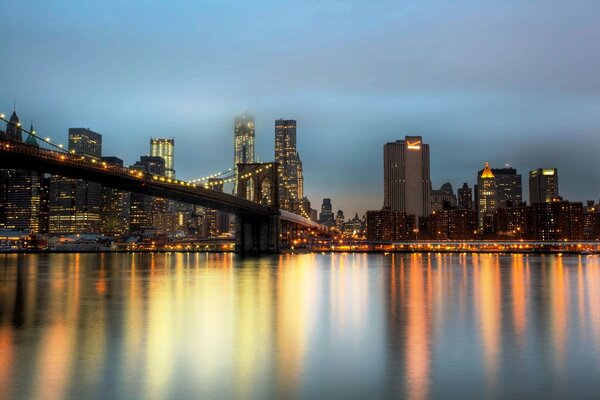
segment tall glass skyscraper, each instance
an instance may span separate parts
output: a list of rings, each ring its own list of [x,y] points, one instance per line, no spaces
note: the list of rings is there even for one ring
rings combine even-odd
[[[157,156],[162,157],[165,161],[165,176],[169,178],[175,178],[174,159],[174,138],[151,138],[151,156]]]
[[[253,163],[255,160],[255,122],[254,117],[247,114],[243,114],[235,119],[234,128],[234,163],[235,185],[234,193],[237,193],[237,163]]]
[[[281,208],[295,212],[301,212],[303,194],[303,177],[302,164],[297,151],[296,138],[296,121],[279,119],[275,121],[275,160],[279,165],[279,179]],[[309,210],[305,210],[308,216]]]
[[[529,172],[529,187],[530,205],[538,203],[550,202],[551,201],[559,196],[558,175],[557,168],[545,169],[540,168]]]
[[[428,216],[431,212],[431,204],[430,199],[431,193],[429,144],[424,144],[421,136],[406,136],[404,140],[395,141],[384,145],[384,207],[393,211],[401,211],[417,217]]]

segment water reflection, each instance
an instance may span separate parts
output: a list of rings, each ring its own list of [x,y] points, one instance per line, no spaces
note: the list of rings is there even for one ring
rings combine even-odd
[[[414,254],[374,255],[287,255],[259,258],[242,258],[227,254],[59,254],[51,255],[0,255],[0,385],[6,398],[33,399],[64,398],[331,398],[403,397],[413,399],[438,398],[593,397],[600,386],[595,376],[600,373],[600,257],[578,257]]]

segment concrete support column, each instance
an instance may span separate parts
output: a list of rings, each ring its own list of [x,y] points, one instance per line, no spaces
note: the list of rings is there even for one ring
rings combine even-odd
[[[280,253],[280,225],[281,223],[279,213],[273,213],[267,216],[236,216],[236,240],[235,251],[239,253]]]

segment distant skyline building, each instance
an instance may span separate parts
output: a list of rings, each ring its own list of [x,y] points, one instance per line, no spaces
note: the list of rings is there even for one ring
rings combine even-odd
[[[520,174],[518,174],[516,169],[507,165],[505,168],[492,168],[491,171],[495,178],[496,184],[497,208],[516,207],[522,204],[522,179]],[[479,170],[478,175],[482,174],[483,170]]]
[[[174,167],[174,150],[175,140],[172,138],[151,138],[150,143],[150,149],[151,147],[150,155],[162,157],[165,161],[165,176],[169,178],[175,178],[176,174]]]
[[[431,212],[431,191],[429,145],[423,143],[422,136],[406,136],[404,140],[395,141],[384,145],[384,208],[394,211],[401,211],[417,217],[428,216]]]
[[[203,236],[206,237],[216,237],[229,232],[229,223],[230,219],[229,214],[225,213],[226,212],[206,208],[204,213]],[[220,178],[210,178],[205,186],[206,188],[217,191],[223,192],[224,188],[224,180]]]
[[[115,237],[123,236],[129,232],[130,212],[130,192],[102,186],[101,193],[101,231],[103,235]],[[123,160],[117,157],[101,157],[102,161],[108,164],[123,167]]]
[[[458,207],[464,209],[469,209],[473,208],[473,189],[469,187],[467,183],[465,182],[462,187],[458,189],[458,197],[457,201],[458,203]]]
[[[254,117],[248,114],[243,114],[235,119],[234,124],[234,178],[234,193],[237,193],[237,179],[238,173],[237,168],[237,164],[242,163],[251,163],[255,162],[255,121]]]
[[[301,200],[304,196],[303,189],[303,176],[302,163],[297,152],[296,133],[296,129],[297,125],[296,120],[286,120],[280,119],[275,121],[275,162],[278,162],[279,174],[280,196],[281,208],[295,212],[301,212],[302,206]],[[308,216],[309,210],[305,210]]]
[[[321,213],[320,213],[318,222],[324,225],[331,227],[335,226],[336,221],[335,220],[335,214],[334,216],[331,200],[330,198],[324,198],[321,208]]]
[[[6,127],[6,136],[10,139],[16,140],[22,142],[22,131],[20,122],[15,109],[13,112]]]
[[[431,190],[431,211],[438,211],[445,210],[456,207],[457,199],[454,193],[452,185],[448,182],[444,183],[439,190]]]
[[[154,219],[153,217],[157,207],[154,197],[137,193],[131,193],[130,198],[130,231],[133,233],[140,233],[154,228]],[[129,167],[131,170],[136,170],[155,175],[165,176],[165,162],[164,158],[157,156],[141,156],[139,161]]]
[[[557,168],[553,168],[547,169],[539,168],[529,172],[529,190],[530,206],[539,203],[549,202],[559,197],[559,193],[558,172]]]
[[[49,233],[101,233],[101,225],[102,187],[100,183],[53,175],[50,182]],[[68,151],[72,154],[101,159],[102,135],[86,128],[69,128]]]
[[[485,167],[479,175],[478,173],[478,183],[477,187],[478,193],[477,197],[478,201],[478,227],[481,233],[486,233],[494,229],[494,223],[493,221],[494,215],[497,209],[497,198],[496,179],[487,161]]]

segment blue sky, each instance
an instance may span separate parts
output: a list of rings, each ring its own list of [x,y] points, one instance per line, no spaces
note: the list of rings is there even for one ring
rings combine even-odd
[[[531,168],[559,167],[561,194],[572,201],[600,198],[600,174],[597,160],[600,138],[600,1],[373,1],[247,1],[94,1],[3,1],[1,6],[3,22],[0,26],[0,112],[8,113],[16,96],[18,114],[26,125],[32,120],[39,132],[65,143],[68,127],[88,127],[103,134],[105,155],[118,155],[130,164],[149,151],[149,137],[175,137],[177,176],[192,179],[232,165],[233,117],[245,110],[256,116],[258,154],[262,162],[273,159],[274,120],[280,117],[298,120],[298,146],[305,170],[305,190],[317,209],[323,197],[332,197],[335,209],[342,208],[348,215],[382,207],[382,144],[410,135],[422,135],[431,148],[431,175],[434,188],[449,180],[455,188],[467,181],[471,186],[486,159],[495,167],[509,162],[525,176]]]

